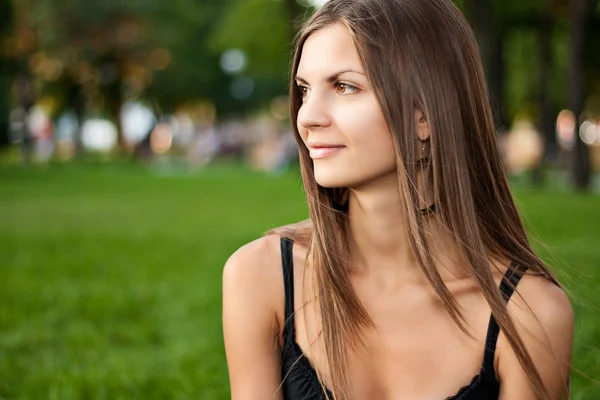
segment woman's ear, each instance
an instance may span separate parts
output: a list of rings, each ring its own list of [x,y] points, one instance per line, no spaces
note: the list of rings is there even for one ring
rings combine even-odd
[[[430,130],[428,121],[424,114],[422,110],[417,109],[415,112],[415,124],[417,128],[417,135],[419,140],[424,141],[430,138]]]

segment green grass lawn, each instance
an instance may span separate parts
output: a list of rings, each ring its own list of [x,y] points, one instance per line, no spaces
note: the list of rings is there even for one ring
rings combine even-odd
[[[0,167],[0,399],[227,399],[229,395],[227,373],[221,333],[221,269],[228,256],[242,244],[261,235],[265,230],[307,217],[299,174],[292,172],[273,177],[235,167],[213,167],[197,173],[166,173],[148,168],[124,166],[58,166],[24,169]],[[525,191],[517,191],[518,202],[532,229],[552,250],[542,252],[571,291],[577,317],[577,336],[573,365],[588,377],[573,372],[573,399],[600,400],[600,385],[593,380],[600,377],[600,197],[553,192]]]

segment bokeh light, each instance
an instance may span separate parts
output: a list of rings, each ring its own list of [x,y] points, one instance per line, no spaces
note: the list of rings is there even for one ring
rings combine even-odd
[[[108,152],[114,147],[117,141],[117,129],[111,121],[104,119],[88,119],[82,126],[82,144],[87,150],[99,152]]]
[[[567,110],[562,110],[558,115],[556,123],[556,132],[558,144],[563,148],[568,150],[573,148],[575,143],[575,127],[576,121],[575,117],[571,111]]]
[[[150,146],[152,150],[155,154],[163,154],[167,153],[170,149],[173,141],[173,132],[171,126],[165,123],[161,123],[156,125],[152,131],[150,139]]]
[[[245,54],[242,50],[236,49],[229,49],[223,53],[220,60],[220,64],[223,71],[230,74],[235,74],[243,71],[247,64],[247,58]]]
[[[147,137],[152,127],[155,123],[156,119],[151,109],[140,102],[132,101],[133,102],[128,102],[122,107],[121,116],[121,122],[123,131],[123,135],[127,143],[131,145],[135,145]]]

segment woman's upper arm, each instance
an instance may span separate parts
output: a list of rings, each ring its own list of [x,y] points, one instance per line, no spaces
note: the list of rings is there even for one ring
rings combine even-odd
[[[508,306],[519,333],[541,377],[551,400],[559,400],[565,397],[569,384],[574,325],[574,314],[570,303],[564,291],[544,278],[526,275],[518,287],[518,293],[514,293]],[[498,373],[501,385],[500,400],[533,400],[538,398],[531,384],[508,343],[503,333],[498,341]]]
[[[229,372],[232,400],[281,399],[280,351],[278,338],[279,326],[278,310],[280,302],[283,310],[283,287],[281,267],[279,263],[278,238],[273,236],[262,238],[243,246],[230,257],[225,266],[223,274],[223,326],[225,347]]]

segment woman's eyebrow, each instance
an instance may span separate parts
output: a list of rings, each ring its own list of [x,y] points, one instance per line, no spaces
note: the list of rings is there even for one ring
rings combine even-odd
[[[346,69],[339,71],[332,74],[328,75],[325,79],[326,82],[331,83],[335,82],[339,77],[341,75],[349,72],[359,74],[365,76],[366,76],[366,74],[362,72],[356,70],[350,69]],[[304,84],[308,84],[307,80],[297,75],[296,74],[295,80],[299,82]]]
[[[348,72],[359,74],[365,76],[367,76],[363,73],[352,69],[345,69],[330,75],[326,77],[326,82],[330,83],[334,83],[339,77],[341,75]]]

